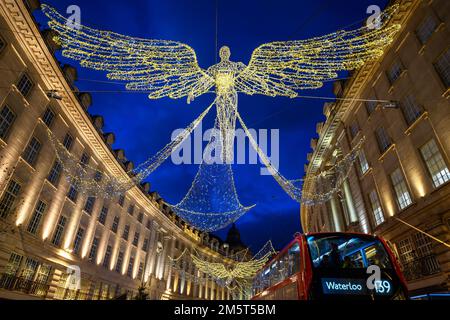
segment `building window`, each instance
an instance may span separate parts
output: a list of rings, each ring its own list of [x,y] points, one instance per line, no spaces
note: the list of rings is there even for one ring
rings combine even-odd
[[[70,185],[69,191],[67,197],[68,195],[68,198],[74,202],[76,202],[77,197],[78,195],[78,191],[75,185],[71,184],[73,185]]]
[[[94,179],[96,182],[100,182],[102,180],[103,174],[101,171],[96,171],[94,175]]]
[[[19,194],[21,187],[16,181],[12,180],[11,180],[0,202],[0,217],[2,218],[6,218],[9,214],[12,209],[16,199]]]
[[[445,87],[448,88],[450,87],[450,48],[449,48],[440,56],[439,57],[434,64],[436,70],[443,82]]]
[[[38,228],[41,220],[46,208],[46,204],[43,202],[39,200],[32,217],[31,218],[27,228],[27,231],[32,234],[36,234]]]
[[[352,123],[350,127],[350,131],[351,137],[353,140],[360,130],[358,123],[356,121]]]
[[[23,270],[22,271],[22,278],[25,280],[31,281],[34,277],[38,268],[39,264],[37,260],[31,258],[27,258],[25,262],[25,265]]]
[[[384,153],[391,145],[392,144],[389,136],[388,136],[384,127],[380,127],[376,129],[376,136],[380,152],[380,153]]]
[[[55,115],[53,111],[48,107],[47,108],[44,113],[42,117],[43,122],[45,123],[48,128],[50,128],[53,122]]]
[[[1,139],[5,139],[14,121],[16,116],[15,115],[8,106],[4,105],[0,113],[0,137]]]
[[[367,110],[368,115],[371,115],[374,111],[376,108],[378,103],[375,98],[370,98],[372,99],[367,99],[369,100],[365,102],[366,112]]]
[[[122,237],[124,240],[128,240],[130,227],[131,226],[127,225],[124,228],[123,235],[122,233]]]
[[[118,255],[117,262],[116,261],[115,271],[119,273],[121,273],[122,266],[123,262],[124,255],[123,251],[120,251]]]
[[[132,203],[128,208],[128,214],[130,214],[132,216],[134,213],[134,206]]]
[[[59,246],[61,241],[64,230],[67,220],[68,219],[64,216],[60,216],[58,223],[56,227],[55,233],[52,240],[52,244],[56,245],[54,246]]]
[[[103,206],[101,211],[99,215],[98,221],[103,225],[105,224],[108,212],[108,208],[104,206]]]
[[[403,65],[402,64],[399,60],[396,60],[391,66],[388,71],[387,74],[387,76],[391,85],[399,78],[402,73],[404,69]]]
[[[63,143],[64,146],[69,152],[73,144],[73,137],[68,133],[67,133],[64,138]]]
[[[89,253],[89,260],[93,260],[96,257],[97,253],[98,246],[99,242],[99,238],[98,237],[94,237],[91,247],[91,249]]]
[[[4,39],[1,37],[0,38],[0,53],[3,52],[3,51],[6,47],[6,43]]]
[[[118,204],[123,207],[124,203],[125,197],[124,195],[120,195],[118,200]]]
[[[416,100],[412,94],[407,94],[400,102],[400,107],[402,111],[406,121],[408,125],[410,125],[423,113],[423,109],[416,101]]]
[[[416,30],[416,34],[418,38],[422,45],[426,43],[436,29],[438,25],[438,22],[434,15],[430,14],[421,22]]]
[[[152,223],[150,219],[148,221],[147,219],[146,228],[149,230],[151,230],[151,227]]]
[[[119,222],[120,220],[118,216],[115,216],[112,224],[111,229],[114,233],[117,233]]]
[[[91,196],[87,198],[84,208],[84,211],[90,215],[92,214],[93,209],[96,199],[96,198]]]
[[[131,243],[135,246],[139,245],[138,244],[139,238],[140,235],[139,232],[135,232],[133,240],[133,243]]]
[[[81,165],[84,167],[89,163],[90,157],[87,153],[83,153],[80,160]]]
[[[61,163],[57,160],[56,159],[49,173],[47,180],[55,186],[57,186],[58,183],[61,175],[61,171],[62,167]]]
[[[17,88],[21,93],[24,97],[27,97],[31,91],[34,85],[31,79],[28,75],[27,73],[24,73],[19,80],[17,84]]]
[[[73,248],[73,253],[78,254],[79,250],[80,249],[84,234],[85,230],[83,228],[79,227],[76,234],[74,241]]]
[[[21,263],[24,257],[16,253],[12,252],[9,259],[8,263],[5,268],[5,273],[9,275],[17,275],[18,272],[20,268]]]
[[[106,249],[104,258],[103,263],[103,267],[107,268],[109,267],[112,251],[112,246],[110,245],[108,245]]]
[[[360,166],[360,170],[362,174],[365,174],[369,169],[369,165],[365,155],[364,151],[361,149],[358,156]]]
[[[133,268],[134,262],[134,257],[130,257],[130,258],[127,270],[127,276],[132,277]]]
[[[146,252],[147,252],[148,248],[149,239],[147,238],[145,238],[142,245],[142,250]]]
[[[26,162],[32,166],[34,166],[35,163],[41,147],[40,143],[34,136],[30,141],[25,150],[23,154],[23,158]]]
[[[443,184],[450,180],[450,172],[442,156],[434,139],[432,139],[420,148],[423,159],[426,164],[429,173],[432,179],[434,187],[438,187]]]
[[[399,168],[397,168],[390,176],[392,184],[394,188],[397,198],[397,203],[400,209],[403,209],[407,207],[411,204],[412,204],[412,200],[405,181],[404,177]]]
[[[143,219],[143,213],[141,212],[139,213],[137,218],[138,222],[142,223]]]
[[[139,264],[138,273],[137,275],[138,279],[141,279],[143,274],[143,264],[141,261]]]
[[[369,198],[372,210],[372,213],[374,217],[375,222],[377,226],[382,223],[384,222],[384,216],[379,199],[376,190],[372,190],[369,194]]]
[[[413,247],[411,240],[408,238],[406,238],[398,242],[398,249],[401,263],[403,264],[407,264],[407,263],[412,261],[415,259]]]

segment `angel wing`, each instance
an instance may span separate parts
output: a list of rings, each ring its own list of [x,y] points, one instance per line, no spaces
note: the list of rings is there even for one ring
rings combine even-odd
[[[224,264],[220,263],[207,262],[200,259],[196,256],[193,254],[191,254],[191,257],[195,265],[198,269],[200,271],[207,274],[214,275],[214,277],[222,279],[229,278],[232,274],[226,269]]]
[[[62,52],[63,56],[80,61],[82,66],[98,70],[108,71],[107,77],[110,79],[127,81],[126,88],[132,90],[149,91],[149,98],[156,99],[167,96],[171,98],[180,98],[186,95],[191,99],[202,94],[214,85],[214,81],[198,64],[195,52],[190,46],[174,41],[154,40],[129,37],[114,32],[98,30],[80,25],[74,25],[53,8],[42,4],[42,11],[50,20],[48,24],[58,35],[58,40],[62,46]]]
[[[255,49],[248,65],[238,76],[235,81],[236,89],[247,94],[262,94],[272,96],[286,96],[293,97],[297,96],[296,90],[303,89],[313,89],[321,87],[325,81],[337,78],[337,71],[357,69],[368,60],[376,58],[383,54],[383,49],[391,43],[395,34],[400,29],[399,25],[388,25],[389,18],[393,15],[398,5],[389,8],[379,15],[378,28],[371,29],[367,26],[351,31],[341,31],[331,34],[306,40],[278,42],[272,42],[264,44]]]
[[[258,270],[259,270],[264,266],[267,261],[267,259],[262,259],[258,260],[252,260],[244,262],[239,262],[235,264],[235,268],[231,271],[231,276],[236,279],[237,278],[253,278]]]

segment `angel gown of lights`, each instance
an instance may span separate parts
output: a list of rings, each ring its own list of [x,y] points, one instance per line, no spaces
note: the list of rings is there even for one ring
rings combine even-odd
[[[188,128],[154,156],[133,170],[131,184],[135,184],[143,180],[161,164],[186,138],[214,104],[217,112],[215,126],[219,133],[218,141],[209,141],[220,145],[220,161],[215,163],[202,163],[186,197],[172,207],[179,216],[202,231],[213,231],[222,228],[236,220],[251,208],[243,206],[239,201],[235,187],[231,162],[233,157],[234,133],[237,120],[243,128],[262,161],[282,188],[296,201],[309,204],[328,200],[348,172],[357,155],[359,144],[332,170],[317,175],[317,194],[302,195],[300,186],[296,185],[301,180],[289,180],[282,176],[271,164],[267,157],[250,134],[238,111],[238,94],[297,97],[297,90],[320,88],[324,82],[337,78],[339,71],[357,69],[369,60],[379,58],[401,26],[388,23],[398,6],[392,6],[379,15],[377,27],[368,25],[355,30],[347,31],[342,30],[334,33],[305,40],[271,42],[261,45],[254,50],[248,64],[230,61],[231,51],[226,45],[220,49],[220,62],[204,70],[198,64],[195,52],[189,45],[174,41],[135,38],[108,31],[97,30],[86,26],[69,24],[66,18],[47,5],[43,5],[43,12],[49,19],[49,25],[57,34],[56,41],[61,44],[63,56],[79,61],[81,66],[107,72],[108,79],[124,81],[128,90],[148,92],[150,100],[166,97],[175,99],[186,97],[188,103],[214,88],[216,96],[212,104]],[[62,162],[67,175],[89,190],[100,190],[91,179],[81,179],[74,174],[80,168],[73,168],[73,161]],[[113,179],[108,179],[118,184],[110,183],[108,195],[113,196],[130,187],[130,182],[120,183]]]

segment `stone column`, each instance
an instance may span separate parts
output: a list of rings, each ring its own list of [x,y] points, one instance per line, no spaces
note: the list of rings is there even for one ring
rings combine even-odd
[[[345,199],[347,206],[349,212],[350,222],[353,223],[358,221],[358,218],[354,204],[353,198],[348,180],[346,179],[343,184]]]
[[[340,232],[344,231],[343,230],[343,226],[342,217],[339,207],[338,200],[337,200],[335,195],[334,194],[330,200],[330,201],[332,212],[332,216],[334,224],[335,231]]]
[[[173,258],[176,238],[172,235],[167,238],[167,242],[169,246],[168,252],[163,258],[165,261],[165,265],[164,276],[167,280],[166,285],[166,289],[171,290],[172,278],[173,278],[172,271],[172,262],[169,258],[169,257]]]

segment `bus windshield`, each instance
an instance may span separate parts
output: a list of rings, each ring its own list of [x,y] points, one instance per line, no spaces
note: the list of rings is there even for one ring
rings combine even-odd
[[[357,269],[366,268],[371,265],[376,265],[383,269],[392,269],[391,262],[382,242],[375,238],[355,235],[312,235],[306,237],[314,268],[318,269],[333,268],[350,268]]]

